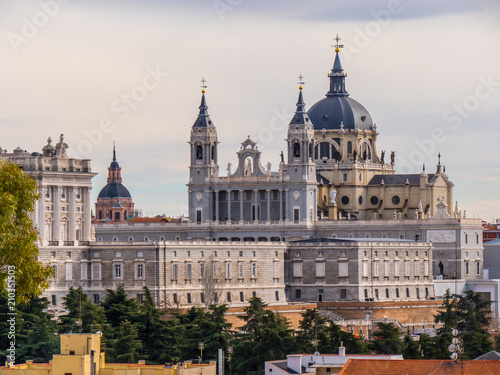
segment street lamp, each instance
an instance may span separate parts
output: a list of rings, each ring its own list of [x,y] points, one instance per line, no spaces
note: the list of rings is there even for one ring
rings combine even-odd
[[[198,346],[200,350],[200,362],[201,372],[199,373],[203,374],[203,355],[204,343],[202,342],[198,342]]]

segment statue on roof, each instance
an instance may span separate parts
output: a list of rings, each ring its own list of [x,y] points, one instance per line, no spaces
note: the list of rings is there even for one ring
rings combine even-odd
[[[390,156],[391,160],[391,165],[394,165],[395,163],[395,151],[392,151]]]
[[[381,164],[384,164],[385,154],[385,150],[382,150],[381,155],[380,161],[381,159]]]
[[[47,140],[47,145],[42,148],[42,152],[43,156],[46,156],[51,157],[55,155],[55,150],[51,143],[52,143],[52,139],[49,137]]]
[[[64,141],[64,136],[65,135],[61,134],[59,140],[60,141],[56,144],[55,151],[55,156],[58,157],[67,157],[66,152],[66,151],[69,147]]]

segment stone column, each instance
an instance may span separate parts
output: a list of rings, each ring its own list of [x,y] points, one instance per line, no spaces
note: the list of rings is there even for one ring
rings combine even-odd
[[[219,192],[217,189],[215,192],[215,199],[216,203],[215,210],[215,221],[219,222]]]
[[[240,222],[243,222],[244,220],[244,190],[239,190],[240,197]]]
[[[287,216],[287,212],[289,212],[292,216],[292,221],[293,219],[293,211],[287,209],[286,205],[284,204],[285,209],[284,220],[287,221],[291,219]],[[288,193],[289,189],[284,189],[283,199],[284,203],[286,202],[288,197]],[[286,203],[288,204],[290,209],[291,209],[291,201]]]
[[[280,209],[279,216],[279,220],[282,221],[284,220],[283,215],[283,189],[280,189],[279,192]]]
[[[53,214],[52,237],[52,241],[58,241],[61,239],[60,220],[60,200],[61,186],[53,186],[52,189]]]
[[[258,217],[258,190],[254,190],[254,221],[256,221],[257,222],[259,218]]]
[[[41,192],[42,196],[41,197],[36,203],[38,207],[37,216],[38,214],[39,235],[40,241],[40,245],[44,247],[45,241],[45,187],[41,185]]]
[[[76,239],[76,224],[75,201],[75,187],[68,187],[68,201],[69,205],[68,216],[69,214],[68,220],[69,218],[68,227],[68,235],[67,237],[68,241],[75,241]]]
[[[91,188],[89,187],[85,187],[87,188],[82,188],[83,192],[84,208],[84,213],[83,232],[84,230],[83,237],[83,241],[90,241],[91,237],[91,224],[92,226],[91,219]]]
[[[228,222],[230,222],[232,221],[231,212],[231,190],[227,190],[228,208]]]
[[[271,190],[269,189],[266,190],[267,194],[267,222],[270,222],[271,220]]]

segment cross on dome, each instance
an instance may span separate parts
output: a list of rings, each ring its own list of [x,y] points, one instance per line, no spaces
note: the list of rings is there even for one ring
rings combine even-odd
[[[341,39],[338,35],[338,33],[334,39],[336,42],[336,44],[331,46],[334,47],[335,47],[335,51],[338,52],[340,48],[344,48],[344,45],[339,44],[339,42]]]

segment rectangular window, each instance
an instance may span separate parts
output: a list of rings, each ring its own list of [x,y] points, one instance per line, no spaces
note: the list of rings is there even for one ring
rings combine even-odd
[[[173,296],[173,301],[176,305],[178,302],[178,297],[176,293],[174,293]]]
[[[243,262],[239,262],[238,265],[238,278],[243,279],[244,277],[244,264]]]
[[[200,214],[202,214],[201,210],[197,210],[196,213],[196,221],[197,223],[201,223],[202,219],[202,215]]]
[[[227,302],[231,303],[232,301],[231,297],[231,293],[229,292],[227,292]]]
[[[199,267],[199,274],[200,278],[203,278],[205,273],[205,264],[204,262],[200,262]]]
[[[58,277],[57,270],[58,272],[57,265],[54,265],[52,266],[53,270],[53,279],[57,280]]]
[[[378,301],[379,297],[379,293],[378,289],[375,289],[375,297]]]
[[[385,290],[387,300],[389,297],[389,289],[387,288]]]
[[[177,280],[178,278],[178,265],[177,263],[173,263],[172,266],[172,278],[173,280]]]
[[[100,264],[93,264],[92,267],[92,276],[91,274],[92,279],[97,280],[101,279],[100,278]]]
[[[396,290],[396,298],[400,298],[399,288],[396,288],[395,292]]]
[[[480,263],[478,260],[476,263],[476,274],[479,275],[480,275]]]
[[[67,257],[71,258],[72,256],[72,255],[70,251],[67,252]]]
[[[239,257],[243,257],[243,251],[239,251]]]
[[[300,299],[301,297],[301,289],[296,289],[295,292],[295,297],[296,299]]]
[[[191,251],[187,250],[186,253],[186,257],[189,258],[191,257]]]
[[[144,294],[137,294],[136,297],[138,303],[142,304],[144,301]]]
[[[418,286],[416,289],[416,295],[419,300],[420,298],[420,294]]]
[[[187,279],[191,279],[192,277],[192,265],[191,263],[187,263],[185,266],[185,278]]]
[[[240,291],[239,296],[240,294],[240,302],[245,302],[244,296],[244,292]]]
[[[213,263],[213,277],[216,278],[218,277],[218,271],[219,267],[218,263]]]
[[[144,275],[144,265],[142,264],[138,264],[137,267],[137,278],[139,279],[143,279]]]
[[[426,286],[425,291],[425,297],[428,298],[429,296],[429,290]]]
[[[201,303],[205,303],[204,293],[202,293],[204,292],[200,293],[200,299]]]
[[[363,262],[363,277],[368,277],[368,262],[364,261],[366,262]]]
[[[52,295],[51,297],[52,303],[52,305],[57,305],[57,297],[56,295]]]
[[[136,257],[138,258],[142,258],[143,256],[143,252],[141,251],[137,251],[136,253]]]
[[[294,208],[293,213],[293,218],[294,222],[298,222],[300,217],[300,212],[298,208]]]
[[[121,252],[119,251],[115,251],[115,258],[121,258]]]
[[[256,291],[252,291],[252,297],[256,297]]]
[[[93,256],[94,258],[98,258],[99,256],[99,252],[93,252]]]
[[[251,266],[251,276],[252,278],[256,278],[257,276],[257,265],[256,263],[252,263]]]
[[[368,297],[368,289],[364,289],[364,296],[366,300]]]
[[[226,251],[226,256],[228,257],[232,256],[231,255],[230,251]]]
[[[213,257],[217,257],[217,251],[213,251]]]
[[[73,267],[72,263],[66,263],[65,266],[66,280],[72,280]]]
[[[343,173],[343,182],[347,182],[348,180],[348,173]]]
[[[410,298],[410,289],[408,288],[406,288],[406,297],[409,298]]]
[[[324,294],[324,290],[322,289],[318,289],[317,294],[317,300],[318,302],[322,302],[323,300]]]
[[[230,279],[231,277],[231,264],[230,262],[226,262],[225,265],[225,277],[226,279]]]
[[[192,303],[191,293],[187,293],[187,303]]]
[[[325,277],[325,262],[316,262],[316,277]]]
[[[465,274],[468,275],[469,273],[469,262],[467,262],[469,261],[465,262]]]
[[[120,264],[115,264],[114,267],[114,278],[117,279],[121,279],[122,277],[122,265]]]
[[[347,290],[345,289],[341,289],[340,292],[340,298],[342,299],[346,299],[347,297]]]
[[[200,257],[204,257],[204,251],[202,251],[204,250],[200,251]]]
[[[88,279],[88,272],[87,274],[88,267],[87,263],[81,263],[81,279],[84,280]]]
[[[100,295],[98,294],[93,294],[93,300],[94,304],[98,304],[100,301]]]

